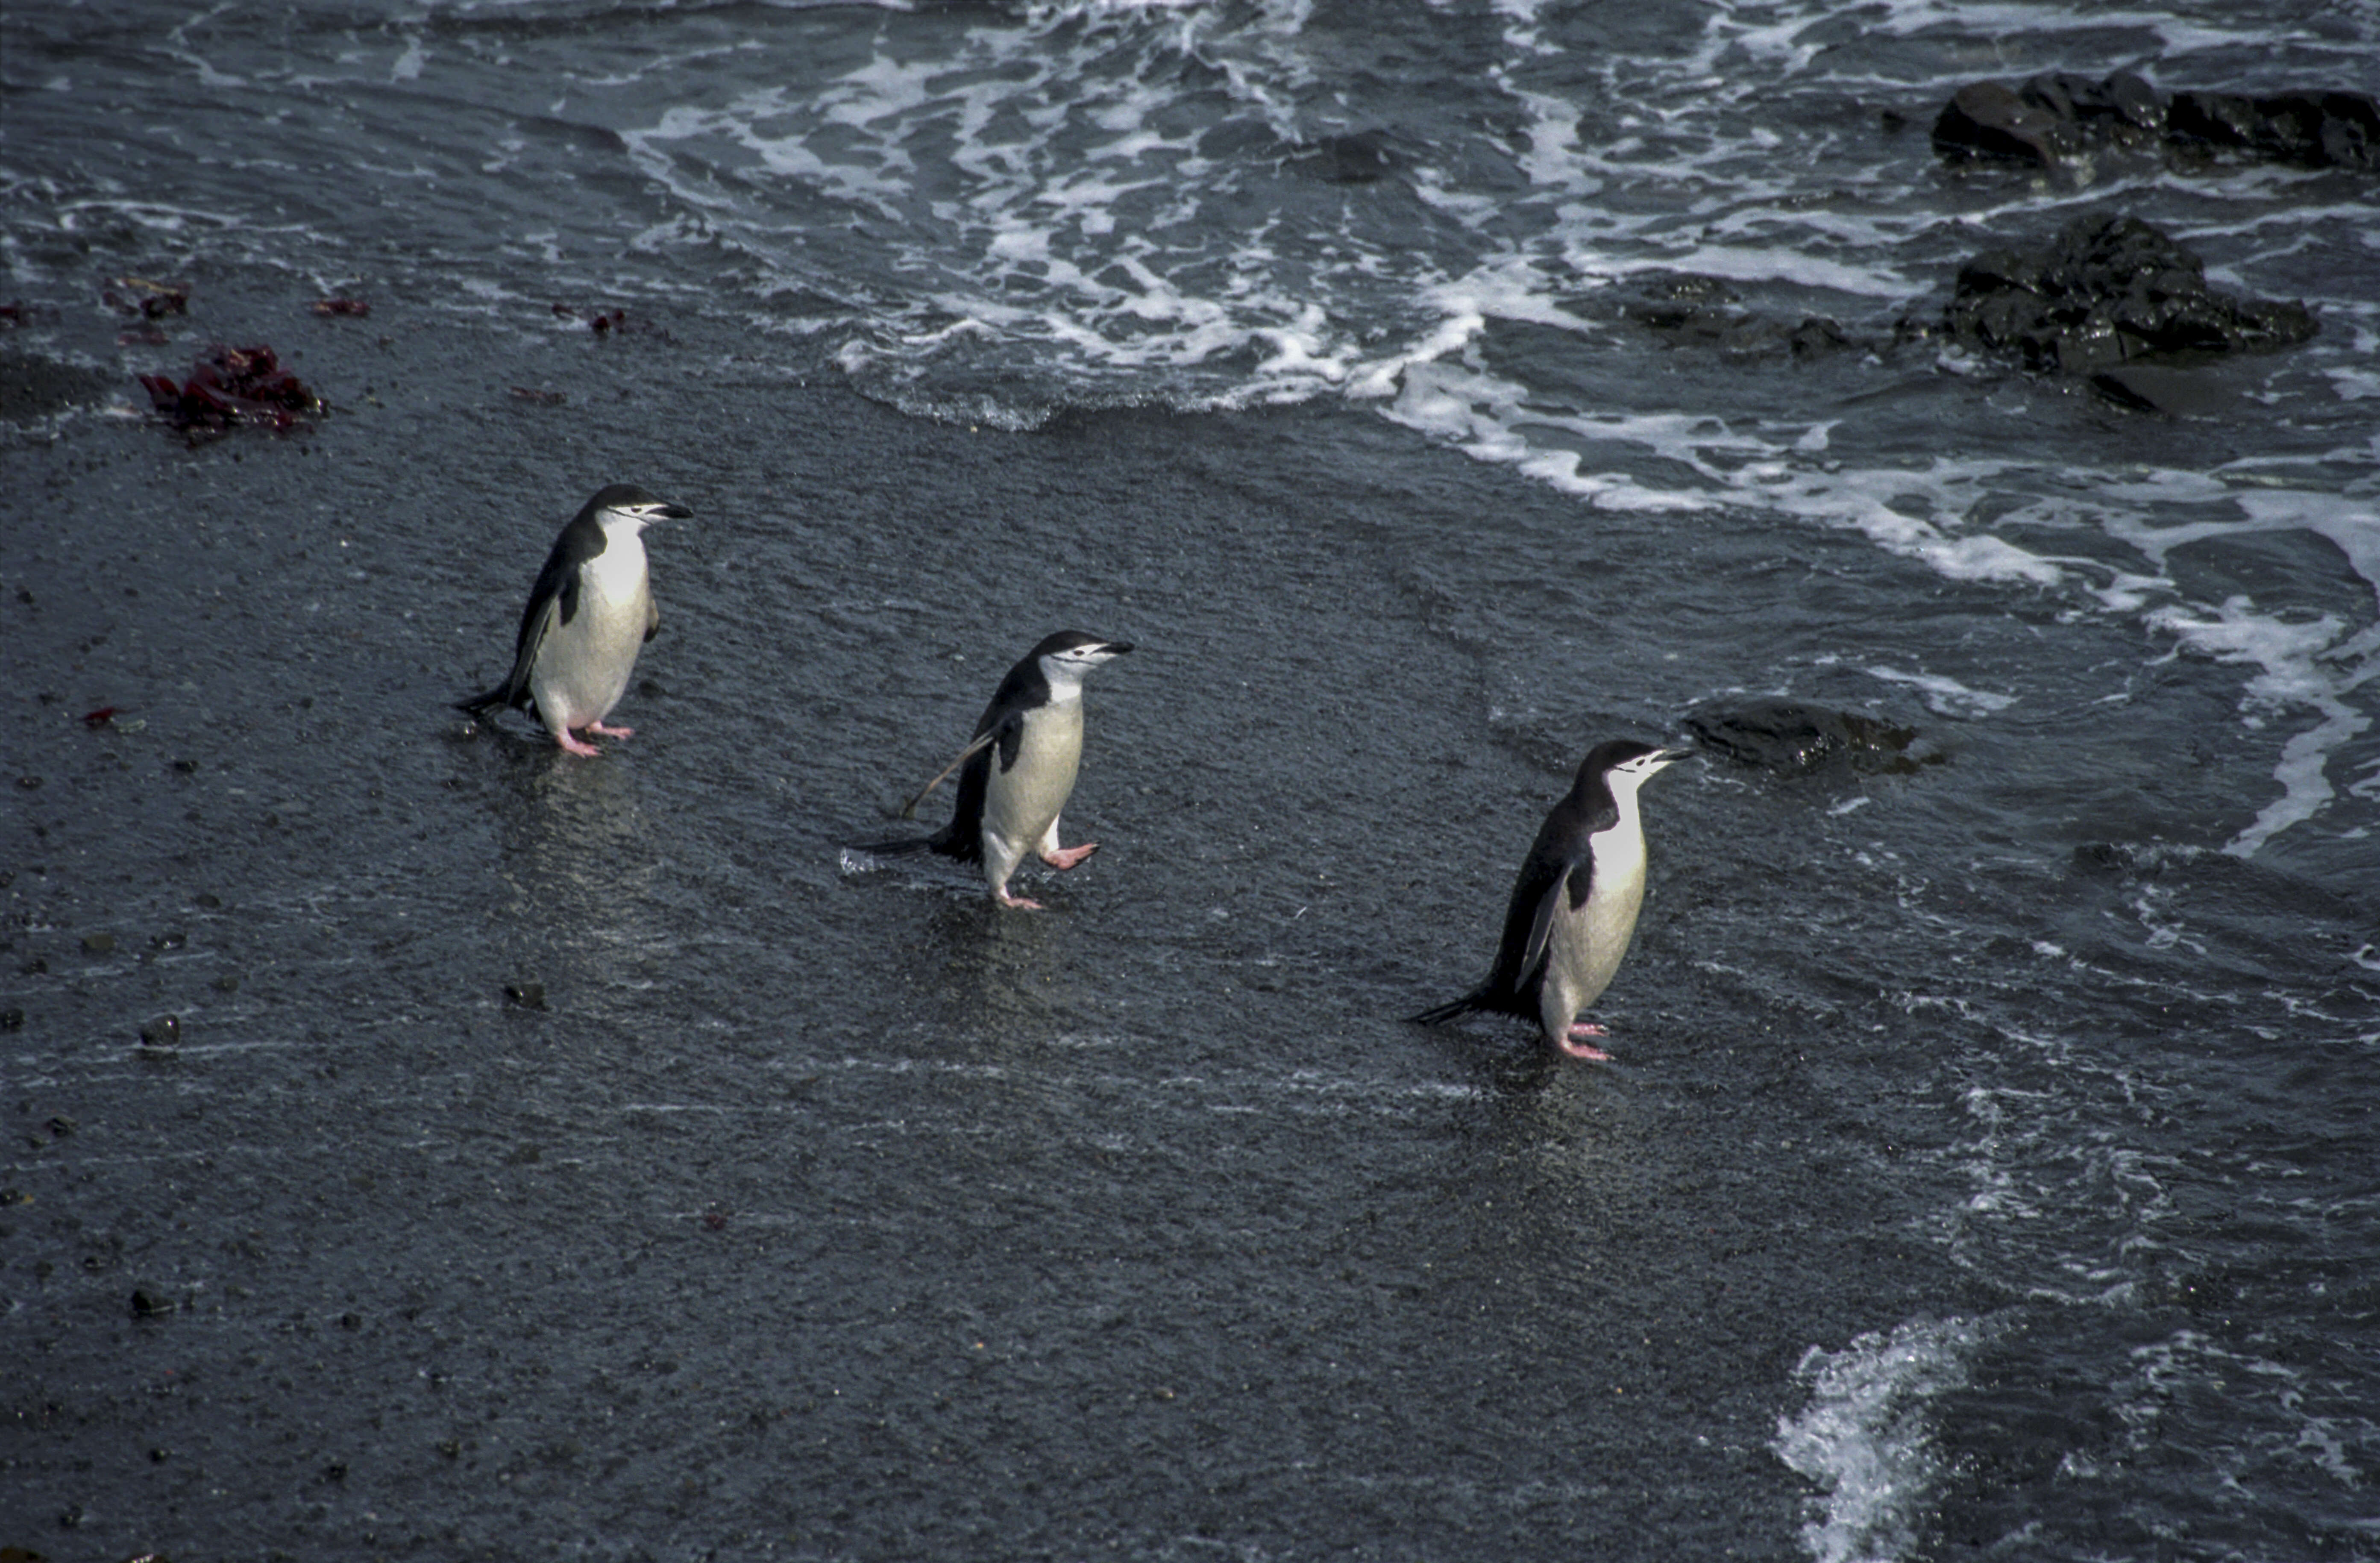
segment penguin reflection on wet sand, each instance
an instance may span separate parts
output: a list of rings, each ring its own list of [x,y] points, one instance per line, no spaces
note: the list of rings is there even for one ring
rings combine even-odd
[[[953,769],[960,775],[951,823],[930,836],[859,846],[855,851],[888,857],[928,850],[965,862],[980,863],[992,897],[1003,907],[1039,910],[1038,903],[1010,894],[1007,882],[1029,851],[1057,870],[1072,869],[1097,850],[1097,842],[1061,848],[1058,824],[1077,775],[1083,739],[1082,682],[1091,670],[1132,650],[1131,645],[1069,629],[1046,637],[1006,674],[961,754],[910,801],[904,817]]]
[[[1488,977],[1470,993],[1411,1018],[1433,1025],[1475,1011],[1512,1015],[1537,1022],[1548,1047],[1582,1059],[1609,1062],[1610,1056],[1586,1039],[1607,1034],[1601,1027],[1574,1020],[1608,988],[1628,947],[1638,918],[1645,885],[1646,853],[1636,793],[1644,782],[1690,751],[1614,739],[1588,752],[1569,792],[1551,811],[1536,836],[1512,889],[1500,948]]]
[[[574,736],[579,730],[625,740],[634,729],[603,724],[625,692],[641,646],[656,633],[659,620],[640,532],[651,520],[688,519],[693,513],[631,484],[613,484],[598,492],[562,531],[533,586],[517,631],[515,663],[504,682],[485,693],[455,703],[457,709],[485,720],[508,708],[530,708],[565,751],[593,757],[601,751]]]

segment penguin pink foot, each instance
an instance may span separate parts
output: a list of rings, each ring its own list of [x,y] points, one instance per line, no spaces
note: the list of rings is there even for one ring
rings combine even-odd
[[[627,727],[616,727],[607,726],[600,721],[588,724],[585,730],[590,733],[609,738],[625,739],[634,737],[634,728]]]
[[[600,757],[602,752],[600,749],[577,738],[566,729],[554,734],[557,742],[566,752],[582,757]]]
[[[1574,1040],[1576,1029],[1574,1027],[1572,1036],[1566,1036],[1560,1043],[1561,1050],[1570,1056],[1586,1061],[1602,1062],[1612,1062],[1612,1056],[1599,1047]]]
[[[1045,910],[1039,902],[1028,898],[1016,897],[1002,888],[995,892],[997,900],[1002,906],[1015,910],[1036,911]]]
[[[1059,870],[1070,870],[1086,860],[1099,849],[1099,843],[1092,842],[1040,855],[1043,861]]]

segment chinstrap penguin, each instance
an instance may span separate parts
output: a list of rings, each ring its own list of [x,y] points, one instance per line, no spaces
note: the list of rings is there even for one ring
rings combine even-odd
[[[514,665],[503,684],[455,707],[483,719],[508,708],[530,707],[564,750],[591,757],[601,751],[574,735],[580,730],[620,739],[632,737],[633,728],[603,725],[626,688],[641,646],[657,632],[659,617],[639,531],[655,519],[683,519],[693,513],[631,484],[613,484],[597,493],[562,531],[536,580],[519,624]]]
[[[960,773],[953,818],[931,836],[864,845],[854,850],[881,856],[929,850],[963,862],[980,863],[991,896],[1004,907],[1038,910],[1038,902],[1011,895],[1007,881],[1029,852],[1058,870],[1072,869],[1098,849],[1095,842],[1062,849],[1058,824],[1077,775],[1083,739],[1082,685],[1089,671],[1132,650],[1132,646],[1072,629],[1047,636],[1005,675],[961,754],[910,801],[904,817],[952,770]]]
[[[1586,1039],[1606,1034],[1603,1028],[1574,1020],[1609,987],[1633,937],[1645,886],[1646,852],[1636,791],[1646,779],[1691,751],[1617,739],[1600,744],[1586,755],[1567,795],[1553,808],[1537,833],[1512,889],[1499,952],[1488,979],[1468,994],[1412,1018],[1434,1025],[1473,1010],[1517,1016],[1538,1023],[1546,1045],[1574,1057],[1608,1062],[1609,1056]]]

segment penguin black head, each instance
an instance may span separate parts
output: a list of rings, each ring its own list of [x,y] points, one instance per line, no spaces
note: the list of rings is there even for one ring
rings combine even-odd
[[[686,519],[694,515],[690,508],[663,500],[633,483],[616,483],[606,486],[592,496],[580,514],[601,522],[606,517],[632,522],[639,528],[656,519]]]
[[[1574,786],[1583,792],[1600,785],[1616,793],[1623,788],[1631,791],[1658,772],[1679,760],[1689,757],[1692,751],[1623,739],[1602,742],[1587,753],[1578,769]]]
[[[1133,650],[1131,643],[1113,641],[1078,630],[1065,630],[1050,634],[1034,647],[1027,660],[1039,665],[1052,681],[1077,681],[1091,669]]]

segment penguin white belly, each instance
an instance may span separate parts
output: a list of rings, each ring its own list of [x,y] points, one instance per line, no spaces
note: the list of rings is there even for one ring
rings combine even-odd
[[[577,729],[605,718],[624,695],[648,628],[651,594],[642,549],[631,540],[614,539],[603,553],[582,568],[577,610],[567,624],[559,622],[559,607],[537,654],[529,684],[540,716],[550,730]]]
[[[988,875],[995,886],[1005,883],[1009,871],[1048,839],[1069,797],[1078,773],[1084,727],[1079,700],[1045,705],[1025,714],[1014,763],[1003,772],[996,752],[988,776],[981,830]]]
[[[1555,892],[1564,897],[1549,931],[1548,965],[1540,993],[1540,1018],[1548,1037],[1560,1039],[1580,1010],[1592,1004],[1609,987],[1631,943],[1645,888],[1645,858],[1642,833],[1622,828],[1599,833],[1593,840],[1597,871],[1588,902],[1573,910],[1567,903],[1567,886]]]

